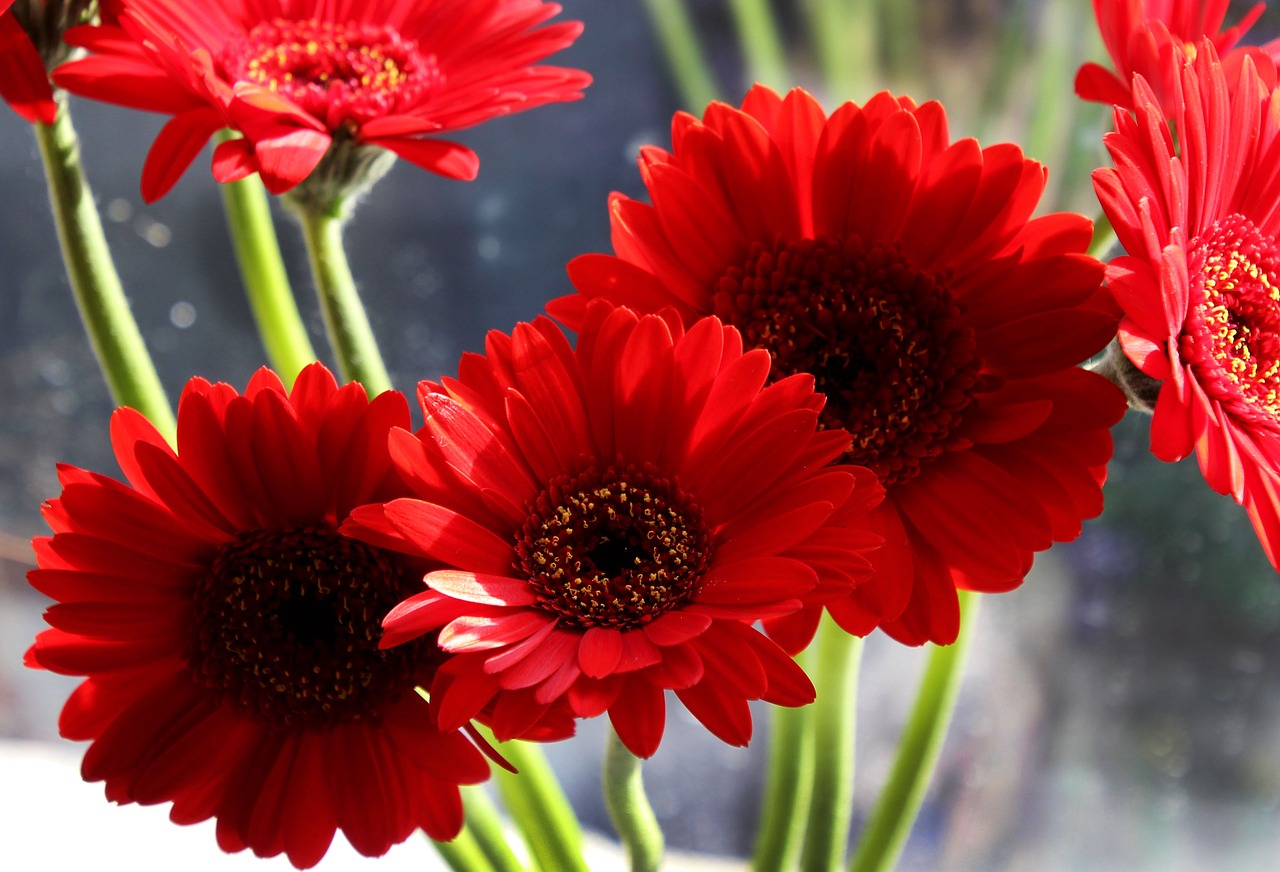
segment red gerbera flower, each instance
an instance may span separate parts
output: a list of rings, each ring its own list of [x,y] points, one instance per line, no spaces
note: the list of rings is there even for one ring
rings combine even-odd
[[[18,18],[14,0],[0,0],[0,97],[18,114],[30,123],[54,124],[57,110],[44,61],[39,51]],[[31,11],[43,10],[43,0],[26,0],[23,5],[34,7]]]
[[[1142,75],[1171,116],[1180,59],[1207,37],[1220,55],[1235,65],[1248,55],[1258,56],[1277,47],[1275,42],[1263,49],[1249,48],[1233,49],[1263,12],[1265,4],[1260,2],[1252,6],[1233,27],[1221,29],[1231,0],[1093,0],[1095,15],[1104,44],[1115,66],[1115,72],[1093,62],[1083,64],[1075,77],[1075,91],[1083,99],[1133,109],[1131,80],[1134,73]]]
[[[470,149],[432,136],[547,103],[577,99],[591,78],[581,71],[532,64],[571,44],[582,29],[578,21],[539,26],[561,11],[559,5],[531,0],[228,0],[213,4],[200,0],[119,0],[119,25],[72,30],[68,37],[94,54],[59,68],[56,82],[78,94],[126,106],[173,115],[150,151],[143,174],[143,198],[153,200],[168,192],[212,134],[227,126],[244,135],[215,149],[212,172],[219,181],[232,181],[257,171],[272,193],[286,192],[308,177],[333,145],[385,149],[428,170],[451,178],[474,179],[479,160]],[[344,168],[359,161],[345,155],[334,162]]]
[[[840,595],[867,574],[865,555],[879,539],[843,523],[860,517],[881,493],[867,470],[825,466],[843,453],[849,434],[816,428],[821,404],[809,376],[796,376],[764,388],[770,362],[762,350],[743,353],[739,334],[710,317],[684,332],[675,317],[646,316],[598,303],[587,311],[576,353],[549,318],[518,325],[512,335],[490,333],[486,356],[464,356],[458,379],[419,386],[426,422],[420,434],[393,430],[390,451],[418,497],[356,510],[342,531],[378,545],[405,549],[450,566],[425,575],[426,589],[387,616],[383,644],[398,644],[439,629],[439,645],[454,655],[438,672],[430,693],[445,728],[465,722],[490,703],[499,738],[516,737],[550,705],[567,703],[578,718],[608,713],[618,735],[637,756],[654,754],[663,735],[665,690],[671,690],[710,731],[730,744],[745,745],[751,736],[750,699],[797,707],[813,700],[813,687],[791,658],[750,624]]]
[[[1160,102],[1149,83],[1137,76],[1132,92],[1137,117],[1116,111],[1116,131],[1105,138],[1116,167],[1097,170],[1094,177],[1097,194],[1127,253],[1109,264],[1108,281],[1125,313],[1119,336],[1125,355],[1145,375],[1162,382],[1155,401],[1151,435],[1152,452],[1164,461],[1179,461],[1194,449],[1208,485],[1245,506],[1271,563],[1280,567],[1280,211],[1280,92],[1272,88],[1274,69],[1260,76],[1249,59],[1232,79],[1207,40],[1199,48],[1195,62],[1182,62],[1180,111],[1175,116],[1178,147],[1173,145]]]
[[[554,301],[549,310],[572,326],[580,323],[583,300],[600,297],[648,311],[671,305],[689,320],[709,312],[742,329],[747,344],[769,350],[776,377],[812,372],[827,400],[823,421],[853,434],[846,461],[873,469],[889,493],[875,519],[887,545],[876,557],[877,579],[827,607],[840,625],[861,636],[880,624],[903,642],[950,642],[958,631],[957,586],[990,593],[1018,586],[1038,551],[1079,534],[1082,520],[1102,510],[1100,487],[1112,446],[1108,429],[1123,413],[1122,397],[1103,379],[1074,367],[1114,336],[1116,318],[1100,285],[1104,267],[1084,252],[1092,234],[1087,219],[1070,213],[1030,218],[1044,187],[1045,171],[1012,144],[981,149],[971,138],[950,144],[943,107],[881,93],[861,107],[847,102],[828,118],[810,95],[795,89],[785,99],[757,86],[739,109],[712,103],[702,121],[682,113],[674,118],[672,151],[644,148],[640,166],[653,206],[616,194],[610,200],[615,256],[585,255],[572,261],[569,274],[581,295]]]
[[[258,371],[241,397],[230,386],[192,379],[181,396],[177,454],[137,412],[121,408],[112,419],[112,439],[129,485],[75,467],[61,466],[62,495],[44,506],[54,536],[34,540],[39,567],[28,574],[31,585],[58,601],[45,614],[50,625],[28,653],[28,665],[86,677],[64,707],[59,728],[66,738],[92,741],[81,767],[87,781],[105,781],[107,797],[115,802],[172,803],[171,819],[184,825],[216,816],[218,844],[227,852],[250,848],[261,857],[285,853],[298,868],[318,863],[338,828],[361,853],[379,856],[419,827],[438,840],[455,837],[463,822],[458,784],[483,781],[489,772],[482,754],[458,732],[439,731],[414,686],[429,683],[439,654],[430,643],[379,651],[381,616],[418,586],[422,570],[405,557],[341,535],[337,527],[355,507],[406,492],[387,455],[387,431],[409,423],[405,398],[389,391],[370,402],[358,383],[338,388],[329,372],[317,363],[301,373],[291,394],[269,370]]]

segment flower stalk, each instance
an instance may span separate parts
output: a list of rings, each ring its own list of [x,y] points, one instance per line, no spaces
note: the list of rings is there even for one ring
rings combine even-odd
[[[377,345],[364,307],[359,296],[342,241],[342,210],[340,204],[329,210],[293,205],[293,211],[300,221],[326,328],[343,380],[360,382],[371,397],[391,389],[391,382]]]
[[[644,790],[641,761],[628,750],[611,728],[607,735],[603,769],[604,800],[611,819],[626,850],[630,863],[630,872],[656,872],[660,867],[664,846],[663,834]]]
[[[290,285],[272,220],[267,195],[259,178],[247,178],[242,180],[219,185],[229,230],[249,304],[265,351],[272,366],[290,385],[303,367],[317,359]]]
[[[115,404],[130,407],[143,414],[171,444],[177,434],[174,415],[126,297],[108,247],[92,193],[84,173],[77,134],[72,123],[65,96],[59,95],[57,117],[52,125],[33,124],[45,172],[53,214],[66,270],[79,312]]]
[[[974,633],[978,602],[977,595],[967,591],[959,591],[962,616],[960,633],[954,645],[932,647],[909,719],[900,739],[889,778],[879,795],[848,867],[849,872],[891,872],[900,856],[934,771],[953,714],[963,668]]]
[[[580,824],[557,779],[541,750],[525,742],[514,741],[495,745],[504,758],[514,766],[518,774],[502,769],[496,770],[495,783],[512,820],[520,831],[538,869],[544,872],[589,872],[583,856]],[[488,739],[493,739],[489,731],[483,731]]]
[[[670,71],[684,107],[692,111],[719,98],[719,89],[698,39],[688,10],[683,0],[645,0],[645,5],[663,51]]]
[[[811,726],[812,716],[811,705],[793,708],[776,707],[771,711],[769,748],[764,800],[759,831],[753,854],[752,872],[778,872],[792,868],[798,856],[809,811],[814,770],[814,744]],[[796,657],[801,666],[807,666],[810,658],[810,648]]]
[[[814,772],[808,825],[801,857],[801,869],[805,872],[831,872],[843,863],[852,814],[856,720],[857,676],[864,640],[846,632],[824,613],[817,637],[817,661],[813,676],[818,696],[813,704]]]

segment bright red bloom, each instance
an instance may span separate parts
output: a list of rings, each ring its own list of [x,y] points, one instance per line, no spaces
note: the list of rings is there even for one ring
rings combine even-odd
[[[54,76],[59,85],[83,96],[174,116],[159,135],[143,170],[143,197],[149,201],[164,195],[183,173],[213,133],[228,126],[244,136],[220,145],[214,152],[213,175],[223,183],[258,172],[272,193],[286,192],[309,176],[334,143],[383,148],[428,170],[451,178],[474,179],[479,159],[469,148],[434,136],[547,103],[577,99],[591,78],[581,71],[532,64],[570,45],[582,30],[578,21],[539,26],[561,11],[559,5],[532,0],[226,0],[119,0],[119,25],[74,29],[67,37],[93,52],[91,57],[62,66]]]
[[[177,454],[136,411],[121,408],[112,419],[112,440],[129,485],[75,467],[60,467],[63,493],[43,510],[54,536],[35,540],[38,568],[29,573],[30,584],[57,601],[45,614],[50,625],[28,653],[28,665],[86,678],[63,708],[59,729],[66,738],[92,741],[81,767],[87,781],[105,781],[107,797],[116,803],[172,803],[171,820],[185,824],[216,817],[218,842],[227,852],[249,848],[262,857],[284,853],[300,868],[318,863],[338,828],[361,854],[380,855],[420,827],[436,839],[453,838],[463,822],[458,784],[484,781],[489,771],[482,754],[458,732],[439,731],[414,686],[429,683],[440,654],[429,644],[379,651],[381,616],[418,586],[422,568],[404,557],[343,536],[337,527],[356,506],[406,493],[386,453],[387,432],[410,421],[404,397],[389,391],[370,402],[358,383],[338,388],[328,371],[317,363],[303,371],[290,394],[267,369],[255,375],[242,397],[231,386],[192,379],[181,396]]]
[[[879,625],[909,643],[953,641],[959,627],[956,587],[1000,592],[1019,585],[1036,552],[1073,537],[1102,506],[1100,487],[1112,447],[1108,429],[1123,413],[1122,397],[1103,379],[1074,367],[1106,344],[1118,320],[1100,284],[1104,267],[1084,252],[1092,234],[1088,220],[1072,213],[1030,218],[1044,187],[1045,171],[1012,144],[981,149],[971,138],[950,144],[943,108],[881,93],[861,107],[847,102],[827,118],[810,95],[795,89],[785,99],[757,86],[739,109],[712,103],[702,120],[680,113],[673,122],[673,150],[643,149],[641,169],[653,206],[615,194],[610,201],[615,256],[585,254],[569,265],[579,296],[555,300],[549,310],[572,327],[579,323],[584,299],[605,298],[643,310],[674,306],[688,321],[709,312],[742,329],[748,345],[769,349],[776,378],[808,371],[827,398],[823,422],[853,434],[845,461],[875,470],[889,494],[874,518],[887,546],[876,556],[877,578],[827,607],[840,625],[861,636]]]
[[[418,496],[356,511],[342,530],[377,545],[402,548],[451,567],[426,574],[426,590],[394,609],[385,621],[384,644],[397,644],[439,629],[439,645],[454,655],[439,671],[430,693],[445,728],[464,723],[490,704],[499,738],[516,737],[551,704],[567,704],[578,718],[608,713],[620,738],[637,756],[652,756],[663,734],[666,690],[673,690],[693,715],[723,741],[744,746],[752,733],[749,699],[796,707],[813,701],[813,686],[789,657],[751,624],[841,595],[868,574],[866,555],[878,538],[843,524],[864,514],[881,493],[866,470],[828,466],[848,445],[848,433],[817,429],[821,401],[807,375],[765,386],[770,361],[761,350],[743,353],[740,334],[709,317],[683,331],[677,320],[597,304],[587,311],[576,353],[549,318],[518,325],[512,335],[490,333],[485,356],[465,355],[458,379],[419,386],[426,424],[418,434],[393,430],[390,452]]]
[[[54,123],[57,110],[45,65],[39,51],[11,8],[16,0],[0,0],[0,98],[28,122],[50,125]]]
[[[1172,463],[1195,451],[1207,483],[1220,493],[1229,494],[1247,510],[1270,561],[1280,568],[1280,211],[1280,92],[1268,86],[1276,74],[1261,76],[1247,60],[1232,79],[1208,42],[1201,45],[1194,63],[1183,61],[1181,73],[1181,110],[1175,115],[1178,149],[1174,147],[1159,99],[1145,79],[1136,78],[1132,94],[1137,116],[1116,111],[1116,131],[1105,138],[1116,167],[1097,170],[1094,177],[1097,194],[1127,253],[1109,264],[1108,281],[1126,314],[1119,335],[1125,355],[1147,376],[1161,381],[1151,426],[1151,449],[1156,456]]]
[[[1131,79],[1134,74],[1142,74],[1171,117],[1180,61],[1207,37],[1211,41],[1218,54],[1232,65],[1238,64],[1245,56],[1258,56],[1277,49],[1280,43],[1273,43],[1264,48],[1234,48],[1263,12],[1265,4],[1260,2],[1251,7],[1233,27],[1221,29],[1231,0],[1093,0],[1095,16],[1105,46],[1115,67],[1115,72],[1091,61],[1082,65],[1075,79],[1076,94],[1083,99],[1133,109]]]

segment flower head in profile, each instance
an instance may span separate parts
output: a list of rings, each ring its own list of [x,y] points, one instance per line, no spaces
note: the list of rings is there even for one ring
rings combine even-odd
[[[89,4],[86,0],[0,0],[0,98],[21,117],[30,123],[54,124],[57,110],[48,74],[48,66],[62,59],[65,49],[60,40],[65,27],[79,22]],[[31,33],[39,34],[39,46]]]
[[[572,327],[580,323],[585,300],[602,298],[648,311],[671,306],[689,321],[711,312],[741,330],[747,345],[768,350],[776,379],[809,372],[827,399],[821,421],[852,434],[844,461],[873,469],[888,495],[872,519],[887,542],[875,557],[876,579],[826,606],[838,624],[861,636],[881,624],[899,640],[950,642],[959,627],[957,587],[994,593],[1020,585],[1035,552],[1079,534],[1082,520],[1102,510],[1101,486],[1112,447],[1109,428],[1123,414],[1123,398],[1106,380],[1075,367],[1113,337],[1117,318],[1101,284],[1103,266],[1084,252],[1092,234],[1088,219],[1069,213],[1031,218],[1043,190],[1046,171],[1011,144],[982,148],[971,138],[950,143],[943,107],[880,93],[862,106],[847,102],[827,117],[811,96],[796,89],[784,98],[757,86],[739,109],[715,102],[701,120],[682,113],[673,120],[672,149],[644,148],[640,165],[652,206],[615,193],[610,202],[614,255],[586,254],[569,264],[578,295],[554,300],[549,310]]]
[[[213,133],[228,127],[242,135],[215,148],[212,171],[219,181],[233,181],[257,171],[272,193],[286,192],[313,176],[313,184],[342,195],[346,186],[358,187],[376,156],[385,150],[428,170],[451,178],[472,179],[479,161],[471,149],[435,136],[547,103],[577,99],[591,78],[581,71],[534,64],[571,44],[582,29],[577,21],[544,25],[561,7],[538,0],[370,0],[335,2],[319,0],[117,0],[118,20],[114,25],[77,29],[68,36],[92,55],[59,68],[55,80],[70,91],[96,99],[173,116],[154,143],[143,171],[143,197],[152,201],[169,191]]]
[[[1258,57],[1268,51],[1275,51],[1278,44],[1274,43],[1262,49],[1236,46],[1263,12],[1265,4],[1260,1],[1248,9],[1234,26],[1222,28],[1230,0],[1093,0],[1095,16],[1103,41],[1114,67],[1114,71],[1093,62],[1083,63],[1075,79],[1076,93],[1083,99],[1133,109],[1131,79],[1134,74],[1142,75],[1170,117],[1175,104],[1180,62],[1207,38],[1221,57],[1234,67],[1246,56]]]
[[[107,798],[120,803],[172,803],[170,819],[185,824],[217,817],[217,841],[227,852],[249,848],[262,857],[285,853],[298,868],[316,864],[339,829],[360,853],[378,856],[420,827],[436,839],[452,839],[463,824],[458,784],[483,781],[489,773],[485,758],[460,732],[438,730],[415,686],[429,684],[440,655],[432,644],[379,649],[382,615],[419,586],[422,569],[404,556],[346,537],[337,529],[353,508],[406,493],[386,451],[388,430],[409,424],[405,398],[390,391],[370,401],[357,383],[340,388],[319,363],[303,371],[291,393],[266,369],[254,376],[243,396],[229,386],[192,379],[181,396],[176,453],[140,415],[126,407],[112,418],[112,444],[129,484],[73,467],[59,468],[63,493],[44,507],[54,535],[34,541],[39,567],[29,573],[30,584],[56,601],[45,614],[50,625],[28,653],[28,665],[85,678],[63,708],[59,729],[66,738],[91,741],[81,768],[87,781],[105,781]]]
[[[820,604],[864,580],[877,538],[853,525],[882,493],[866,470],[829,466],[847,447],[848,434],[817,428],[821,406],[810,376],[795,376],[765,387],[770,362],[764,351],[743,351],[738,332],[708,317],[684,330],[677,319],[595,304],[586,312],[576,352],[549,318],[518,325],[512,335],[490,333],[486,356],[464,356],[458,378],[419,387],[426,422],[419,434],[393,430],[390,452],[416,497],[358,509],[341,529],[374,545],[400,549],[446,565],[425,575],[426,589],[394,609],[385,620],[384,645],[397,645],[438,631],[439,645],[453,656],[438,672],[429,692],[445,729],[481,714],[502,739],[518,737],[552,705],[567,705],[576,718],[607,713],[621,740],[638,756],[652,756],[663,734],[666,691],[672,691],[697,719],[723,741],[742,746],[751,738],[750,699],[797,707],[813,700],[814,688],[792,659],[751,624]]]
[[[1181,106],[1175,117],[1176,149],[1159,99],[1147,81],[1136,76],[1133,89],[1134,115],[1116,110],[1116,130],[1105,138],[1116,167],[1097,170],[1094,177],[1097,194],[1127,253],[1109,264],[1108,281],[1125,313],[1118,338],[1129,361],[1158,385],[1151,427],[1151,449],[1162,461],[1178,461],[1194,451],[1208,485],[1244,505],[1272,564],[1280,567],[1280,212],[1280,92],[1268,86],[1276,74],[1260,75],[1249,58],[1231,75],[1207,40],[1180,68]]]

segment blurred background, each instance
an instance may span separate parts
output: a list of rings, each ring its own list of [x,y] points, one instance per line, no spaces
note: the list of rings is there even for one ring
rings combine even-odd
[[[1241,509],[1207,490],[1193,462],[1163,465],[1147,453],[1147,419],[1132,413],[1117,429],[1104,518],[1088,523],[1081,539],[1041,555],[1022,589],[987,599],[942,762],[900,868],[906,870],[1128,870],[1274,870],[1280,851],[1280,581],[1265,560]],[[584,99],[495,121],[458,136],[481,155],[481,176],[472,183],[451,182],[402,164],[376,187],[346,232],[349,256],[397,388],[453,372],[462,350],[481,350],[485,332],[535,317],[549,298],[570,291],[563,265],[578,253],[608,250],[607,194],[645,195],[634,162],[640,144],[668,145],[671,113],[718,95],[736,104],[752,78],[813,89],[828,109],[885,88],[945,103],[955,136],[1017,141],[1052,170],[1044,208],[1098,212],[1087,174],[1106,160],[1100,141],[1109,113],[1072,97],[1071,82],[1081,60],[1103,60],[1089,0],[866,0],[846,4],[853,18],[812,40],[804,1],[774,0],[781,55],[742,49],[736,0],[694,0],[686,6],[708,64],[701,73],[670,65],[651,13],[679,6],[662,0],[562,0],[565,17],[585,22],[584,35],[551,63],[588,70],[595,78]],[[106,430],[111,403],[80,326],[59,260],[35,141],[25,123],[5,109],[0,112],[0,848],[0,867],[26,870],[23,851],[37,845],[45,869],[128,851],[127,869],[171,869],[180,850],[183,868],[261,867],[259,860],[218,855],[211,834],[168,827],[160,810],[112,809],[75,775],[82,748],[57,739],[57,710],[76,682],[20,666],[47,602],[25,585],[32,536],[44,534],[39,503],[57,494],[56,461],[118,475]],[[242,387],[263,359],[240,287],[206,153],[162,202],[145,206],[137,190],[142,161],[163,119],[75,100],[72,107],[88,170],[127,291],[171,398],[192,374]],[[675,710],[662,748],[645,769],[650,796],[673,848],[734,858],[750,854],[768,720],[762,709],[751,749],[729,749]],[[864,814],[886,774],[925,654],[873,636],[863,663],[858,744],[858,809]],[[604,724],[585,723],[578,739],[547,749],[588,828],[609,833],[597,783]],[[319,348],[324,338],[297,229],[277,211],[278,227],[303,311]],[[1263,42],[1280,32],[1280,10],[1272,8],[1247,40]],[[429,853],[419,844],[395,849],[390,858],[421,869]],[[334,852],[318,868],[334,870],[366,864],[349,852]],[[1232,3],[1231,22],[1252,3]]]

